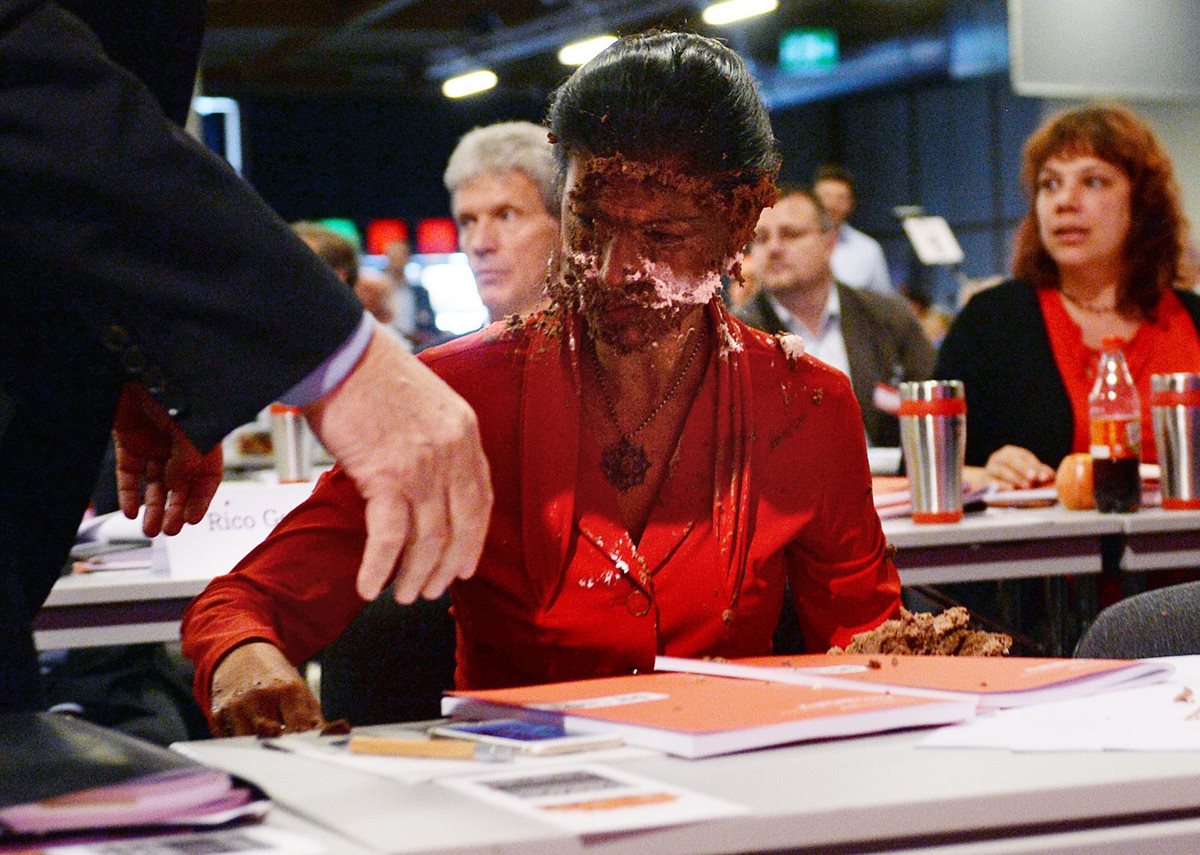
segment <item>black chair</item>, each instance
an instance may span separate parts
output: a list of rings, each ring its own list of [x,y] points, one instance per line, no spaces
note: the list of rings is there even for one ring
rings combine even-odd
[[[1074,656],[1085,658],[1113,658],[1130,659],[1161,656],[1200,654],[1200,582],[1188,582],[1136,594],[1105,608],[1085,632],[1075,648]]]
[[[316,657],[321,665],[321,703],[327,719],[345,719],[356,726],[436,718],[440,715],[441,693],[453,687],[455,652],[455,626],[449,611],[449,596],[432,601],[422,599],[406,607],[394,602],[390,585],[377,599],[367,605],[341,635]]]

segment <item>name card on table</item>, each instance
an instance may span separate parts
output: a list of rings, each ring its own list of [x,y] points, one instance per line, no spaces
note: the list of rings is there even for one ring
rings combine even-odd
[[[153,567],[166,571],[171,578],[210,578],[228,572],[252,549],[262,542],[279,521],[310,494],[314,486],[312,482],[269,484],[246,482],[227,482],[220,485],[203,520],[195,525],[187,525],[179,534],[169,537],[160,535],[153,540]]]

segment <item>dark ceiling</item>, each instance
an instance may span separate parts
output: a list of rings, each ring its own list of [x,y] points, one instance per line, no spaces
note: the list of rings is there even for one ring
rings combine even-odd
[[[622,34],[657,26],[686,29],[720,37],[749,59],[756,74],[775,74],[780,32],[794,27],[835,28],[843,56],[851,56],[877,43],[939,31],[951,0],[781,0],[776,12],[725,27],[709,27],[701,21],[702,0],[377,0],[209,0],[209,25],[203,56],[204,92],[215,95],[341,95],[406,97],[438,94],[443,78],[485,65],[500,75],[500,88],[512,94],[542,98],[570,72],[556,60],[557,48],[570,41],[607,31]]]

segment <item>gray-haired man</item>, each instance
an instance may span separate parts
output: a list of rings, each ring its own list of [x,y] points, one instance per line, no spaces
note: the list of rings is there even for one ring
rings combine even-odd
[[[451,209],[459,231],[459,241],[474,274],[479,294],[492,320],[533,311],[542,302],[547,266],[559,238],[559,218],[556,165],[546,129],[529,122],[513,121],[476,128],[463,136],[451,155],[443,178],[451,197]]]

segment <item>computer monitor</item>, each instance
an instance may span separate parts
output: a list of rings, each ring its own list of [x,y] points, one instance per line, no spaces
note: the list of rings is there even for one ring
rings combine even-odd
[[[417,282],[427,289],[435,316],[435,322],[439,329],[456,334],[466,333],[478,329],[488,321],[488,312],[480,300],[474,276],[463,253],[429,254],[418,253],[412,256],[405,271],[410,282]]]
[[[1055,98],[1107,98],[1174,101],[1200,100],[1200,64],[1195,56],[1200,42],[1200,2],[1196,0],[1008,0],[1010,73],[1013,89],[1020,95]]]

